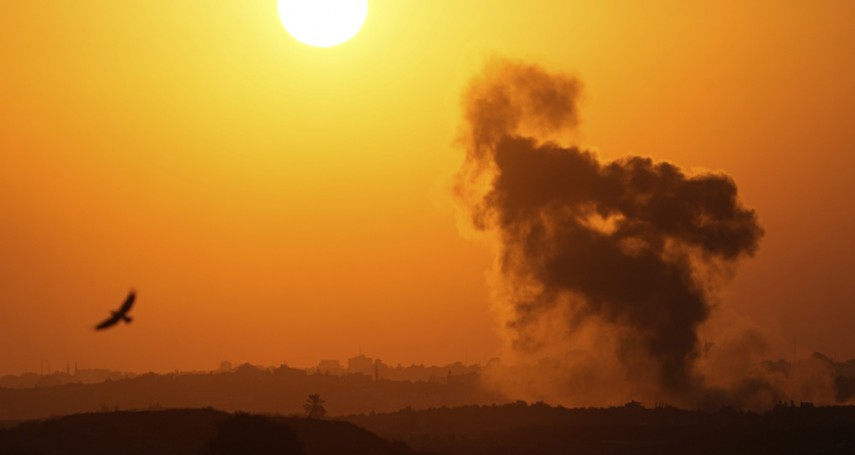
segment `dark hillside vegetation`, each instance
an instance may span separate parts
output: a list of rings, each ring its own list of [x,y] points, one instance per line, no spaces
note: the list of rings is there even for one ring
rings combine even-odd
[[[646,408],[634,402],[621,407],[573,409],[517,402],[508,405],[474,406],[421,410],[404,409],[393,413],[355,415],[333,420],[240,413],[232,414],[211,409],[108,412],[76,415],[23,423],[15,427],[0,430],[0,455],[25,454],[229,454],[331,455],[336,454],[406,455],[419,453],[439,455],[586,454],[606,455],[628,454],[855,454],[855,407],[815,407],[808,403],[783,403],[768,412],[758,413],[725,408],[715,412],[681,410],[671,407]]]
[[[689,411],[668,407],[649,409],[635,403],[613,408],[568,409],[539,403],[531,405],[518,402],[500,406],[470,406],[417,411],[406,409],[394,413],[350,416],[344,419],[385,437],[403,441],[414,450],[443,454],[592,454],[849,454],[855,453],[855,407],[814,407],[809,404],[782,404],[765,413],[743,412],[730,408],[724,408],[717,412]]]

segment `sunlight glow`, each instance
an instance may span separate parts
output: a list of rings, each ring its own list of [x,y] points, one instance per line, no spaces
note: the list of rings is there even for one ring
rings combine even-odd
[[[358,33],[367,17],[368,5],[368,0],[279,0],[278,5],[279,16],[286,30],[297,40],[308,45],[325,48],[335,46],[346,42]]]

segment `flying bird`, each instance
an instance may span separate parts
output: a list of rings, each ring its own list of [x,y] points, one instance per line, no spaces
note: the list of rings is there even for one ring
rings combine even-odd
[[[108,328],[123,320],[127,323],[132,322],[132,318],[127,315],[133,304],[136,297],[135,291],[131,290],[121,307],[116,311],[111,312],[112,316],[105,320],[95,327],[95,330],[100,330]]]

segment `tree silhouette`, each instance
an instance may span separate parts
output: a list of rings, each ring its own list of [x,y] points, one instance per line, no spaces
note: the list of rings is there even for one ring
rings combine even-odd
[[[306,417],[310,419],[315,418],[320,419],[324,417],[326,411],[323,405],[325,401],[321,399],[319,394],[315,393],[316,394],[310,394],[306,400],[303,406],[306,413]]]

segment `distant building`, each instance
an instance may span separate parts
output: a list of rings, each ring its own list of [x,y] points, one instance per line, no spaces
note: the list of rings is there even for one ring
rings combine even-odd
[[[358,356],[348,359],[347,364],[347,369],[349,373],[361,373],[370,376],[374,376],[374,364],[373,359],[362,354],[358,355]]]
[[[377,381],[380,379],[380,372],[381,368],[385,368],[385,366],[381,360],[380,359],[376,359],[373,363],[374,380]]]

